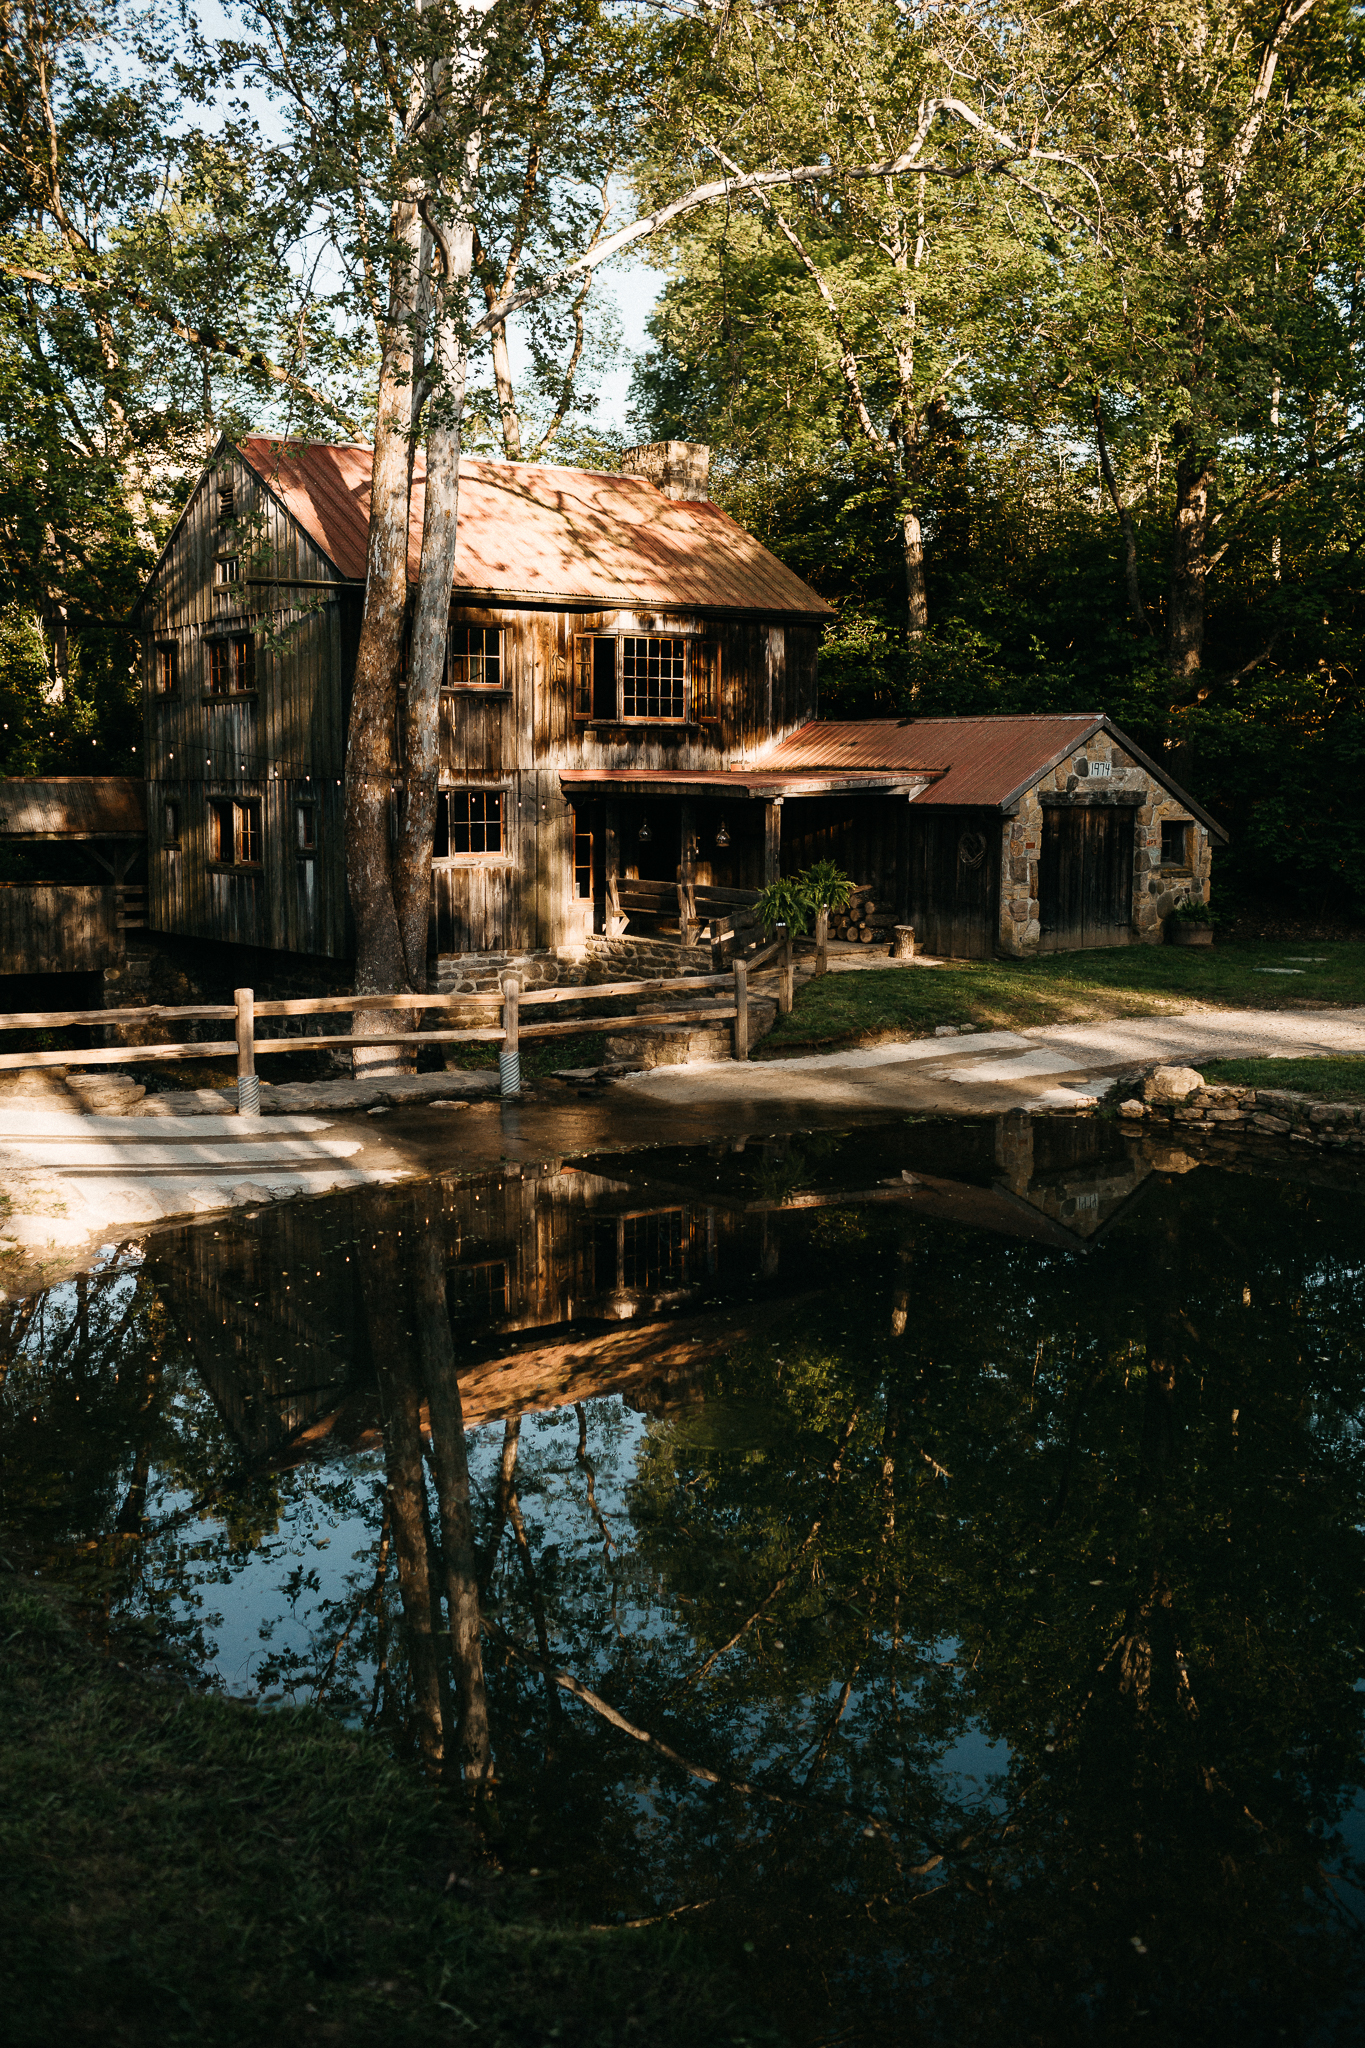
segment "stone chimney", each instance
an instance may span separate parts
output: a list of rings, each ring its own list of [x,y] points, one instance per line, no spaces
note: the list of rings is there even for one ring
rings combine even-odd
[[[707,499],[710,451],[707,445],[678,440],[670,440],[635,446],[625,451],[620,460],[620,472],[624,475],[641,476],[654,483],[669,497],[676,500],[702,500]]]

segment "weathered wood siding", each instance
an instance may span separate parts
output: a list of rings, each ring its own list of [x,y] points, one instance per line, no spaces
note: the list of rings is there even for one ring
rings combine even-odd
[[[149,835],[148,923],[154,929],[339,958],[354,950],[341,830],[346,731],[362,600],[236,455],[220,456],[198,485],[152,581],[142,607],[145,753]],[[567,768],[721,768],[815,716],[817,627],[803,622],[689,613],[480,605],[454,608],[451,623],[502,629],[502,689],[447,689],[441,699],[440,778],[443,788],[499,788],[504,796],[504,843],[500,854],[454,856],[435,864],[430,941],[438,953],[550,949],[580,935],[586,915],[574,892],[574,815],[558,779]],[[702,719],[643,725],[577,719],[573,707],[578,635],[596,633],[685,634],[717,650],[720,678]],[[261,809],[262,859],[259,868],[223,868],[211,856],[214,800],[255,801]],[[210,695],[210,645],[249,632],[255,643],[255,689],[222,697]],[[754,887],[761,881],[761,823],[745,819],[720,879]],[[296,805],[316,805],[316,845],[308,855],[297,844]],[[157,689],[157,649],[174,647],[177,687],[167,695]],[[214,565],[235,543],[242,580],[217,584]],[[221,519],[224,480],[232,482],[235,529]],[[177,806],[178,832],[168,830],[166,804]]]
[[[917,808],[909,803],[908,877],[906,914],[915,929],[917,945],[932,955],[962,958],[987,958],[995,954],[999,916],[1001,832],[997,811],[951,806]]]
[[[341,787],[361,592],[341,582],[335,570],[241,460],[226,455],[200,481],[144,599],[141,618],[144,659],[144,750],[148,783],[148,924],[154,929],[328,956],[345,956],[352,948],[341,836]],[[211,803],[216,798],[260,802],[263,858],[260,869],[224,870],[210,859]],[[210,645],[247,634],[254,640],[255,689],[210,696]],[[316,849],[310,858],[299,850],[294,807],[302,800],[317,805]],[[176,688],[167,695],[157,689],[157,649],[168,644],[175,649]],[[235,546],[243,575],[238,583],[215,583],[215,561]],[[220,520],[220,479],[231,477],[236,530]],[[167,833],[166,803],[179,806],[178,842]]]
[[[58,884],[0,884],[0,973],[8,975],[86,972],[117,962],[122,952],[117,920],[117,891],[113,884],[92,886]]]
[[[566,769],[717,769],[731,766],[760,741],[794,730],[815,715],[817,628],[801,623],[711,617],[698,613],[455,606],[451,624],[502,629],[502,690],[454,689],[442,693],[440,751],[443,788],[498,788],[504,792],[504,847],[501,856],[454,856],[435,865],[431,940],[437,953],[516,951],[558,947],[580,935],[592,912],[574,896],[575,810],[564,798],[558,777]],[[719,652],[719,683],[710,718],[678,725],[575,718],[574,703],[578,636],[597,634],[685,635]],[[710,873],[700,878],[729,886],[761,886],[763,849],[760,805],[723,806],[733,847],[724,853],[713,846],[723,807],[699,806],[695,826]],[[675,798],[622,805],[622,873],[650,871],[672,880],[679,859],[683,812]],[[601,802],[584,802],[581,828],[593,832],[597,865],[604,826]],[[654,834],[648,859],[639,860],[638,824],[648,809]]]
[[[905,797],[875,795],[788,799],[782,807],[781,864],[783,875],[792,875],[820,860],[834,860],[857,884],[871,886],[878,902],[891,905],[898,914],[904,909],[909,806]]]

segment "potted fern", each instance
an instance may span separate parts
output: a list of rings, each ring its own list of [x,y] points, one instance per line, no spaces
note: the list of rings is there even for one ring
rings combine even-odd
[[[1168,922],[1168,935],[1170,943],[1181,946],[1209,946],[1213,943],[1215,915],[1201,898],[1191,897],[1182,901],[1173,911]]]

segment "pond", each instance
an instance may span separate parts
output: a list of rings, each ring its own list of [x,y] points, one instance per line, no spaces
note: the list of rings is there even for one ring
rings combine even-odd
[[[744,1967],[793,2042],[1340,2041],[1359,2038],[1365,1861],[1362,1479],[1365,1469],[1365,1192],[1333,1161],[1206,1166],[1101,1122],[1014,1114],[520,1165],[244,1215],[114,1248],[92,1274],[0,1308],[4,1517],[26,1549],[197,1679],[270,1706],[316,1702],[446,1781],[476,1778],[489,1851],[593,1923],[672,1917]]]

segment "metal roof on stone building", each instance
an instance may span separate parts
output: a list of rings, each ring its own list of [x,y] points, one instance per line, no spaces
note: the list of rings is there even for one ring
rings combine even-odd
[[[0,839],[35,841],[74,840],[142,839],[146,834],[146,794],[143,780],[131,777],[95,776],[36,779],[16,778],[0,780]]]
[[[673,500],[643,477],[466,458],[461,462],[455,599],[745,612],[814,619],[833,615],[823,599],[709,500]],[[368,447],[250,437],[238,449],[257,475],[346,579],[360,581],[366,572],[372,451]],[[425,494],[424,468],[419,457],[411,499],[408,566],[410,580],[418,575]]]
[[[1106,717],[1094,714],[814,721],[754,755],[752,765],[763,770],[875,769],[925,773],[934,779],[914,800],[917,805],[951,805],[1002,809],[1014,804],[1025,791],[1094,735],[1103,731],[1221,839],[1227,834],[1168,774]]]

